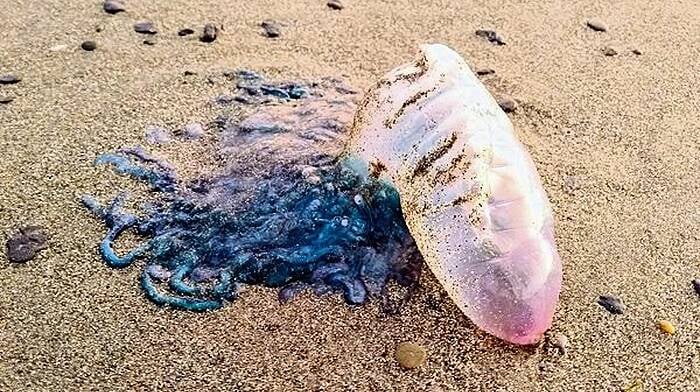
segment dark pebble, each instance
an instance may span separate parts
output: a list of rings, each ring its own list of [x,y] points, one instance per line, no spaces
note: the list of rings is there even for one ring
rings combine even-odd
[[[15,263],[24,263],[34,258],[38,251],[45,249],[47,246],[48,237],[42,227],[36,226],[30,226],[23,228],[21,228],[19,232],[14,234],[6,243],[6,254],[9,261]]]
[[[110,14],[116,14],[121,12],[125,12],[126,10],[123,4],[118,1],[112,0],[108,0],[103,3],[103,7],[104,11]]]
[[[641,55],[642,53],[641,51],[637,49],[633,49],[631,52],[636,55]]]
[[[491,30],[487,30],[479,29],[480,30],[476,30],[476,35],[483,38],[487,39],[490,42],[500,46],[500,45],[504,45],[506,44],[502,37],[498,35],[495,31]]]
[[[150,34],[152,35],[157,33],[157,31],[153,22],[149,21],[140,21],[134,24],[134,29],[137,33],[146,34]]]
[[[610,47],[604,47],[602,50],[602,51],[605,56],[609,56],[609,57],[617,55],[618,53],[614,48]]]
[[[327,2],[327,6],[332,9],[335,10],[341,10],[345,7],[344,6],[339,0],[331,0]]]
[[[625,307],[621,300],[616,297],[609,295],[603,295],[598,298],[597,303],[611,313],[616,314],[623,314],[625,310]]]
[[[95,26],[95,32],[99,32],[98,33],[103,31],[103,26],[99,25]]]
[[[194,34],[195,31],[193,29],[189,28],[183,28],[178,31],[178,36],[182,36],[180,37],[187,36],[193,34]]]
[[[700,295],[700,279],[694,279],[692,282],[693,287],[697,294]]]
[[[495,72],[495,70],[488,68],[481,68],[476,70],[476,74],[482,76],[492,74],[496,73]]]
[[[280,36],[281,35],[281,31],[279,26],[276,22],[267,20],[269,21],[264,21],[260,24],[263,29],[266,36],[270,38],[275,38]]]
[[[601,20],[597,18],[590,18],[586,23],[588,27],[595,31],[602,32],[604,32],[608,30],[608,28],[606,24]]]
[[[506,96],[501,99],[498,103],[501,108],[504,112],[509,113],[514,112],[517,108],[517,102],[513,99],[509,97]]]
[[[201,42],[210,43],[215,41],[217,37],[218,30],[216,26],[212,23],[207,23],[204,27],[202,37],[201,35],[200,40]]]
[[[151,38],[148,38],[143,41],[143,43],[144,45],[151,46],[155,45],[156,43],[155,39]]]
[[[15,75],[11,74],[7,74],[3,75],[0,75],[0,84],[15,84],[21,81],[21,78]]]
[[[14,97],[10,96],[0,96],[0,104],[6,104],[11,103],[14,99]]]
[[[91,41],[87,40],[89,41],[85,41],[81,44],[81,48],[86,51],[94,51],[97,47],[97,45],[95,41]]]

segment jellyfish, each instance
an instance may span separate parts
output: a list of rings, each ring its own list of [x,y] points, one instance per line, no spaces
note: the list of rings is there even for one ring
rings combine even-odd
[[[111,267],[124,268],[144,259],[140,283],[147,297],[157,304],[193,311],[214,310],[235,299],[246,285],[276,287],[283,303],[305,289],[320,295],[339,292],[348,304],[360,305],[375,297],[385,298],[389,282],[411,289],[417,287],[422,265],[426,264],[462,312],[480,328],[516,345],[536,343],[550,326],[561,283],[561,266],[554,242],[552,212],[530,156],[514,134],[509,120],[458,54],[444,45],[423,45],[415,61],[390,71],[358,102],[358,93],[338,79],[327,78],[314,82],[270,82],[251,70],[236,73],[235,96],[216,100],[219,105],[236,105],[234,113],[220,116],[208,126],[217,135],[216,150],[221,166],[214,174],[182,179],[172,165],[139,147],[129,147],[99,156],[95,162],[149,185],[154,194],[136,213],[125,210],[126,191],[104,204],[88,194],[82,198],[83,205],[106,224],[108,231],[99,248],[103,259]],[[112,246],[124,232],[135,231],[144,242],[121,256]]]
[[[524,146],[519,141],[507,116],[457,53],[445,45],[423,45],[415,61],[392,70],[368,92],[356,115],[347,152],[358,172],[384,179],[400,193],[402,211],[408,228],[426,262],[454,302],[477,326],[498,337],[517,344],[530,344],[539,341],[551,324],[561,287],[562,269],[554,238],[552,211],[533,162]]]
[[[354,111],[357,93],[339,80],[327,79],[311,83],[270,83],[252,71],[239,71],[237,76],[235,104],[239,116],[222,115],[208,126],[218,135],[216,151],[222,166],[215,174],[188,179],[180,178],[174,166],[139,147],[127,147],[98,157],[94,163],[111,167],[117,172],[149,185],[153,195],[137,212],[126,211],[125,203],[130,194],[121,191],[113,200],[104,204],[88,194],[82,197],[82,204],[106,224],[108,231],[98,249],[108,266],[125,268],[142,259],[146,261],[140,276],[140,283],[147,297],[157,304],[192,311],[214,310],[235,299],[247,284],[279,288],[279,299],[285,302],[307,288],[318,295],[337,292],[350,304],[363,304],[371,297],[381,298],[386,311],[397,311],[387,299],[387,283],[394,282],[410,296],[418,281],[423,261],[403,220],[397,191],[387,184],[363,178],[340,161]],[[144,239],[143,243],[123,255],[115,251],[114,243],[127,231],[132,231]]]

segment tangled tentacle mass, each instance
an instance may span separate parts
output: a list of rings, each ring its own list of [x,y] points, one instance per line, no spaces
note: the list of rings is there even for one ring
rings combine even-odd
[[[123,192],[105,206],[90,196],[83,196],[82,203],[106,224],[108,231],[100,246],[101,255],[108,265],[118,268],[126,267],[138,259],[147,260],[141,275],[141,284],[147,296],[156,304],[194,311],[213,310],[236,298],[242,284],[250,284],[279,287],[279,299],[284,302],[304,288],[310,288],[316,293],[341,292],[348,303],[359,304],[381,294],[390,280],[409,287],[417,282],[422,260],[403,220],[398,193],[387,183],[358,175],[339,158],[345,138],[346,127],[354,110],[354,92],[333,79],[313,84],[274,84],[266,82],[256,74],[246,71],[239,73],[237,105],[246,106],[253,113],[237,121],[222,117],[215,123],[220,134],[220,155],[224,166],[216,176],[185,181],[178,179],[173,167],[138,148],[127,148],[97,157],[96,164],[108,164],[118,172],[150,185],[159,197],[136,214],[126,211],[123,206],[127,195]],[[126,230],[133,230],[144,239],[143,243],[124,255],[118,255],[111,246]]]

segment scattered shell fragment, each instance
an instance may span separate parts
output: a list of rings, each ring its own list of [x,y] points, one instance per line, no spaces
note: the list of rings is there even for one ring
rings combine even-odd
[[[401,367],[408,369],[416,368],[424,363],[427,354],[425,349],[421,346],[411,342],[403,342],[396,347],[395,356]]]
[[[12,102],[15,98],[12,96],[0,95],[0,104],[7,104]]]
[[[217,37],[218,31],[218,29],[215,24],[211,23],[207,23],[204,27],[202,36],[200,37],[200,41],[206,43],[210,43],[215,41]]]
[[[143,42],[143,44],[148,46],[152,46],[156,44],[156,40],[153,38],[146,38]]]
[[[559,350],[560,354],[564,355],[568,352],[567,351],[569,345],[569,341],[566,335],[559,333],[557,333],[554,337],[553,341],[552,342],[553,346],[557,348]]]
[[[184,126],[181,132],[182,137],[186,139],[192,140],[201,138],[204,134],[204,128],[200,123],[196,122],[192,122]]]
[[[670,321],[666,320],[660,320],[658,323],[658,328],[667,334],[671,335],[675,334],[676,330],[676,328]]]
[[[588,27],[595,31],[602,32],[608,31],[608,27],[605,22],[598,18],[590,18],[586,23]]]
[[[157,31],[153,22],[145,20],[141,21],[139,21],[134,24],[134,29],[137,33],[146,34],[152,35],[157,33]]]
[[[569,175],[564,178],[564,183],[563,188],[566,194],[573,195],[577,191],[581,189],[583,180],[581,176],[573,175]]]
[[[636,55],[640,55],[643,53],[638,49],[633,49],[631,52]]]
[[[59,52],[68,49],[68,45],[66,44],[59,44],[49,48],[49,51],[54,52]]]
[[[611,313],[616,314],[623,314],[625,310],[625,307],[621,300],[616,297],[609,295],[603,295],[598,298],[597,303]]]

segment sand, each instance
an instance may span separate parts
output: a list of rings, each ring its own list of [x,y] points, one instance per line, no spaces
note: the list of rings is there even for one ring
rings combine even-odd
[[[170,390],[283,391],[473,391],[615,391],[640,382],[646,391],[691,391],[700,386],[700,297],[692,291],[691,279],[700,276],[700,87],[700,4],[696,1],[536,1],[345,1],[343,11],[328,10],[323,0],[189,2],[184,0],[126,1],[128,12],[111,17],[102,11],[100,1],[4,0],[0,5],[0,73],[17,72],[23,79],[18,85],[0,86],[0,94],[15,95],[15,102],[0,106],[0,240],[5,241],[21,224],[42,224],[51,232],[50,248],[25,265],[13,265],[0,256],[0,391]],[[511,120],[533,156],[556,215],[557,241],[564,265],[564,285],[551,336],[563,332],[571,342],[566,356],[555,354],[548,343],[528,348],[512,347],[476,329],[449,300],[427,269],[423,275],[420,292],[398,316],[382,316],[376,303],[352,309],[337,296],[319,298],[307,295],[281,306],[272,289],[252,288],[225,309],[202,315],[157,308],[145,299],[137,284],[138,266],[116,271],[103,265],[95,248],[105,229],[78,205],[78,196],[89,191],[105,198],[135,184],[91,165],[96,154],[140,142],[146,125],[174,126],[212,118],[211,98],[229,89],[221,70],[247,67],[277,78],[314,77],[343,74],[354,87],[365,88],[389,68],[411,59],[419,43],[444,42],[459,51],[474,68],[491,67],[497,74],[483,78],[496,96],[508,94],[520,103]],[[402,370],[392,356],[395,345],[410,339],[427,348],[427,363],[416,370]],[[212,45],[175,35],[182,26],[199,29],[209,20],[225,27]],[[131,26],[139,19],[152,19],[159,29],[154,46],[147,46]],[[628,307],[624,315],[613,316],[595,303],[600,294],[618,295]],[[283,23],[282,36],[274,41],[260,35],[259,22],[269,18]],[[496,47],[473,33],[480,28],[496,29],[508,44]],[[197,171],[177,144],[168,148],[181,168]],[[594,32],[584,24],[592,16],[607,22],[609,32]],[[655,324],[665,318],[678,328],[672,337],[661,332]],[[86,39],[96,40],[98,49],[88,53],[78,47]],[[619,53],[609,58],[600,51],[609,45]]]

